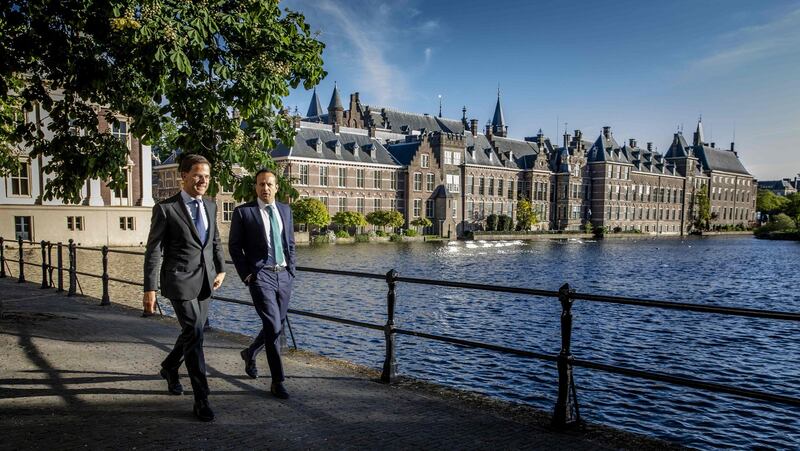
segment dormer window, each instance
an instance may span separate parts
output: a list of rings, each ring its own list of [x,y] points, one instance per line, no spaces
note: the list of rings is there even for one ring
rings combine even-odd
[[[321,140],[320,139],[316,139],[314,143],[314,145],[316,152],[321,154],[322,152],[323,144]]]
[[[359,158],[360,146],[356,143],[354,143],[352,149],[354,157]]]
[[[341,155],[341,150],[342,146],[340,141],[336,140],[334,143],[334,150],[336,154],[337,155]]]

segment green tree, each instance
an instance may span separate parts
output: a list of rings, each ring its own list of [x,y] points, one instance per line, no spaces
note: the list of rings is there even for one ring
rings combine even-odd
[[[518,202],[517,209],[517,230],[524,231],[529,231],[532,225],[538,223],[538,215],[533,210],[530,201],[526,199],[522,199]]]
[[[301,224],[305,224],[309,227],[324,227],[331,223],[331,219],[327,208],[320,200],[313,198],[302,198],[292,202],[291,207],[294,221]]]
[[[498,230],[498,215],[494,214],[489,214],[486,218],[486,230],[489,231],[494,231]]]
[[[794,193],[786,196],[786,203],[784,206],[783,211],[791,218],[800,226],[800,193]]]
[[[785,213],[780,213],[773,216],[769,223],[768,223],[759,230],[768,232],[775,231],[791,231],[796,229],[796,224],[794,220]]]
[[[403,226],[405,219],[402,214],[398,211],[394,210],[389,210],[387,216],[387,221],[386,225],[392,229],[396,229]]]
[[[421,216],[415,219],[410,222],[410,225],[419,228],[424,228],[431,227],[432,223],[430,219]]]
[[[367,221],[362,213],[355,211],[345,211],[343,212],[339,212],[334,215],[332,219],[332,222],[344,228],[348,229],[367,225]]]
[[[789,202],[789,199],[785,197],[777,195],[773,191],[760,189],[757,194],[757,200],[756,207],[757,211],[770,215],[782,212]]]
[[[709,221],[711,217],[710,208],[710,201],[708,195],[708,188],[705,184],[697,193],[695,198],[696,218],[696,228],[703,230],[708,230],[709,226]]]
[[[366,221],[375,227],[380,227],[383,231],[388,222],[388,211],[377,210],[372,212],[371,212],[366,215]]]
[[[265,149],[273,148],[279,142],[292,143],[294,131],[292,118],[285,114],[282,98],[301,84],[308,90],[324,76],[321,55],[324,45],[318,41],[301,13],[280,9],[277,1],[94,0],[48,1],[22,0],[4,3],[0,18],[0,35],[3,41],[0,68],[0,176],[13,169],[20,154],[49,157],[45,172],[54,176],[46,186],[45,198],[59,197],[75,202],[87,177],[109,180],[112,189],[124,184],[125,146],[106,129],[100,130],[96,106],[104,106],[102,113],[110,124],[118,122],[113,112],[131,118],[130,133],[149,144],[162,137],[166,123],[172,119],[178,128],[177,147],[207,157],[218,180],[213,180],[209,192],[212,196],[218,190],[218,182],[234,187],[237,199],[253,197],[253,177],[234,178],[231,168],[238,163],[251,174],[263,167],[275,168]],[[50,118],[49,135],[43,131],[42,111]],[[24,122],[23,110],[33,122]]]

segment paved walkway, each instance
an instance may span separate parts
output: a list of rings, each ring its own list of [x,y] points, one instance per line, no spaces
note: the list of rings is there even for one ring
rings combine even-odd
[[[292,353],[285,357],[291,399],[283,402],[268,395],[268,377],[252,380],[245,376],[238,351],[247,343],[246,337],[217,331],[207,333],[205,347],[212,393],[210,399],[218,418],[212,423],[201,423],[191,415],[192,395],[169,396],[164,382],[157,374],[160,362],[178,334],[177,323],[171,318],[139,318],[139,311],[121,306],[99,307],[97,299],[65,296],[8,278],[0,280],[0,449],[486,449],[584,449],[665,448],[662,443],[597,427],[564,435],[547,430],[547,418],[540,413],[475,396],[463,396],[410,383],[387,385],[376,382],[373,372],[303,353]],[[190,390],[188,378],[182,369],[183,386]],[[268,372],[263,358],[258,362],[262,373]]]

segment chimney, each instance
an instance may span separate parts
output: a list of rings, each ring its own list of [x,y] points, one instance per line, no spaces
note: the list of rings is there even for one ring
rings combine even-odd
[[[711,148],[715,148],[715,142],[711,142],[711,144],[710,142]]]
[[[638,147],[637,146],[637,142],[636,139],[632,138],[630,138],[629,141],[629,147],[634,148]]]
[[[470,122],[470,129],[473,137],[476,137],[478,133],[478,119],[470,119],[469,124]]]
[[[582,134],[581,130],[576,129],[575,131],[574,129],[574,135],[578,141],[581,141],[582,135]]]
[[[563,146],[564,148],[568,148],[570,140],[570,136],[569,134],[565,132],[563,136]]]
[[[731,142],[730,149],[730,151],[736,154],[735,149],[735,143],[733,142]]]
[[[652,152],[653,150],[653,143],[651,142],[647,142],[647,150],[648,152]]]
[[[332,125],[332,131],[333,133],[338,135],[340,132],[340,126],[338,122],[334,122]]]
[[[490,138],[491,138],[492,134],[491,124],[487,123],[485,129],[485,135]]]
[[[611,135],[611,130],[610,132],[611,127],[609,126],[605,126],[602,128],[603,132],[603,136],[607,139],[609,139]]]

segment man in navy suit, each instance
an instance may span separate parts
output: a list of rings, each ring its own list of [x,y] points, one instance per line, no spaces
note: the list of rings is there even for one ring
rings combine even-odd
[[[237,207],[233,212],[228,243],[231,256],[239,276],[249,288],[257,314],[261,318],[263,327],[252,344],[241,352],[247,374],[253,378],[257,377],[256,357],[262,347],[266,349],[267,358],[272,380],[270,392],[279,399],[287,399],[289,395],[283,384],[285,378],[280,353],[279,337],[286,317],[295,273],[295,245],[292,215],[289,206],[275,200],[278,187],[276,175],[270,170],[262,169],[256,175],[256,200]]]
[[[194,413],[201,421],[213,421],[214,414],[208,402],[209,390],[203,348],[203,327],[207,318],[210,296],[222,283],[225,277],[224,258],[218,230],[216,224],[216,207],[214,202],[203,197],[210,181],[210,163],[203,156],[190,154],[181,158],[180,169],[183,185],[180,192],[154,206],[144,261],[144,286],[143,305],[145,315],[152,313],[156,298],[156,291],[160,288],[162,295],[170,299],[182,330],[173,348],[161,365],[160,375],[167,381],[168,392],[178,396],[184,392],[178,376],[178,369],[184,360],[190,378],[195,400]]]

